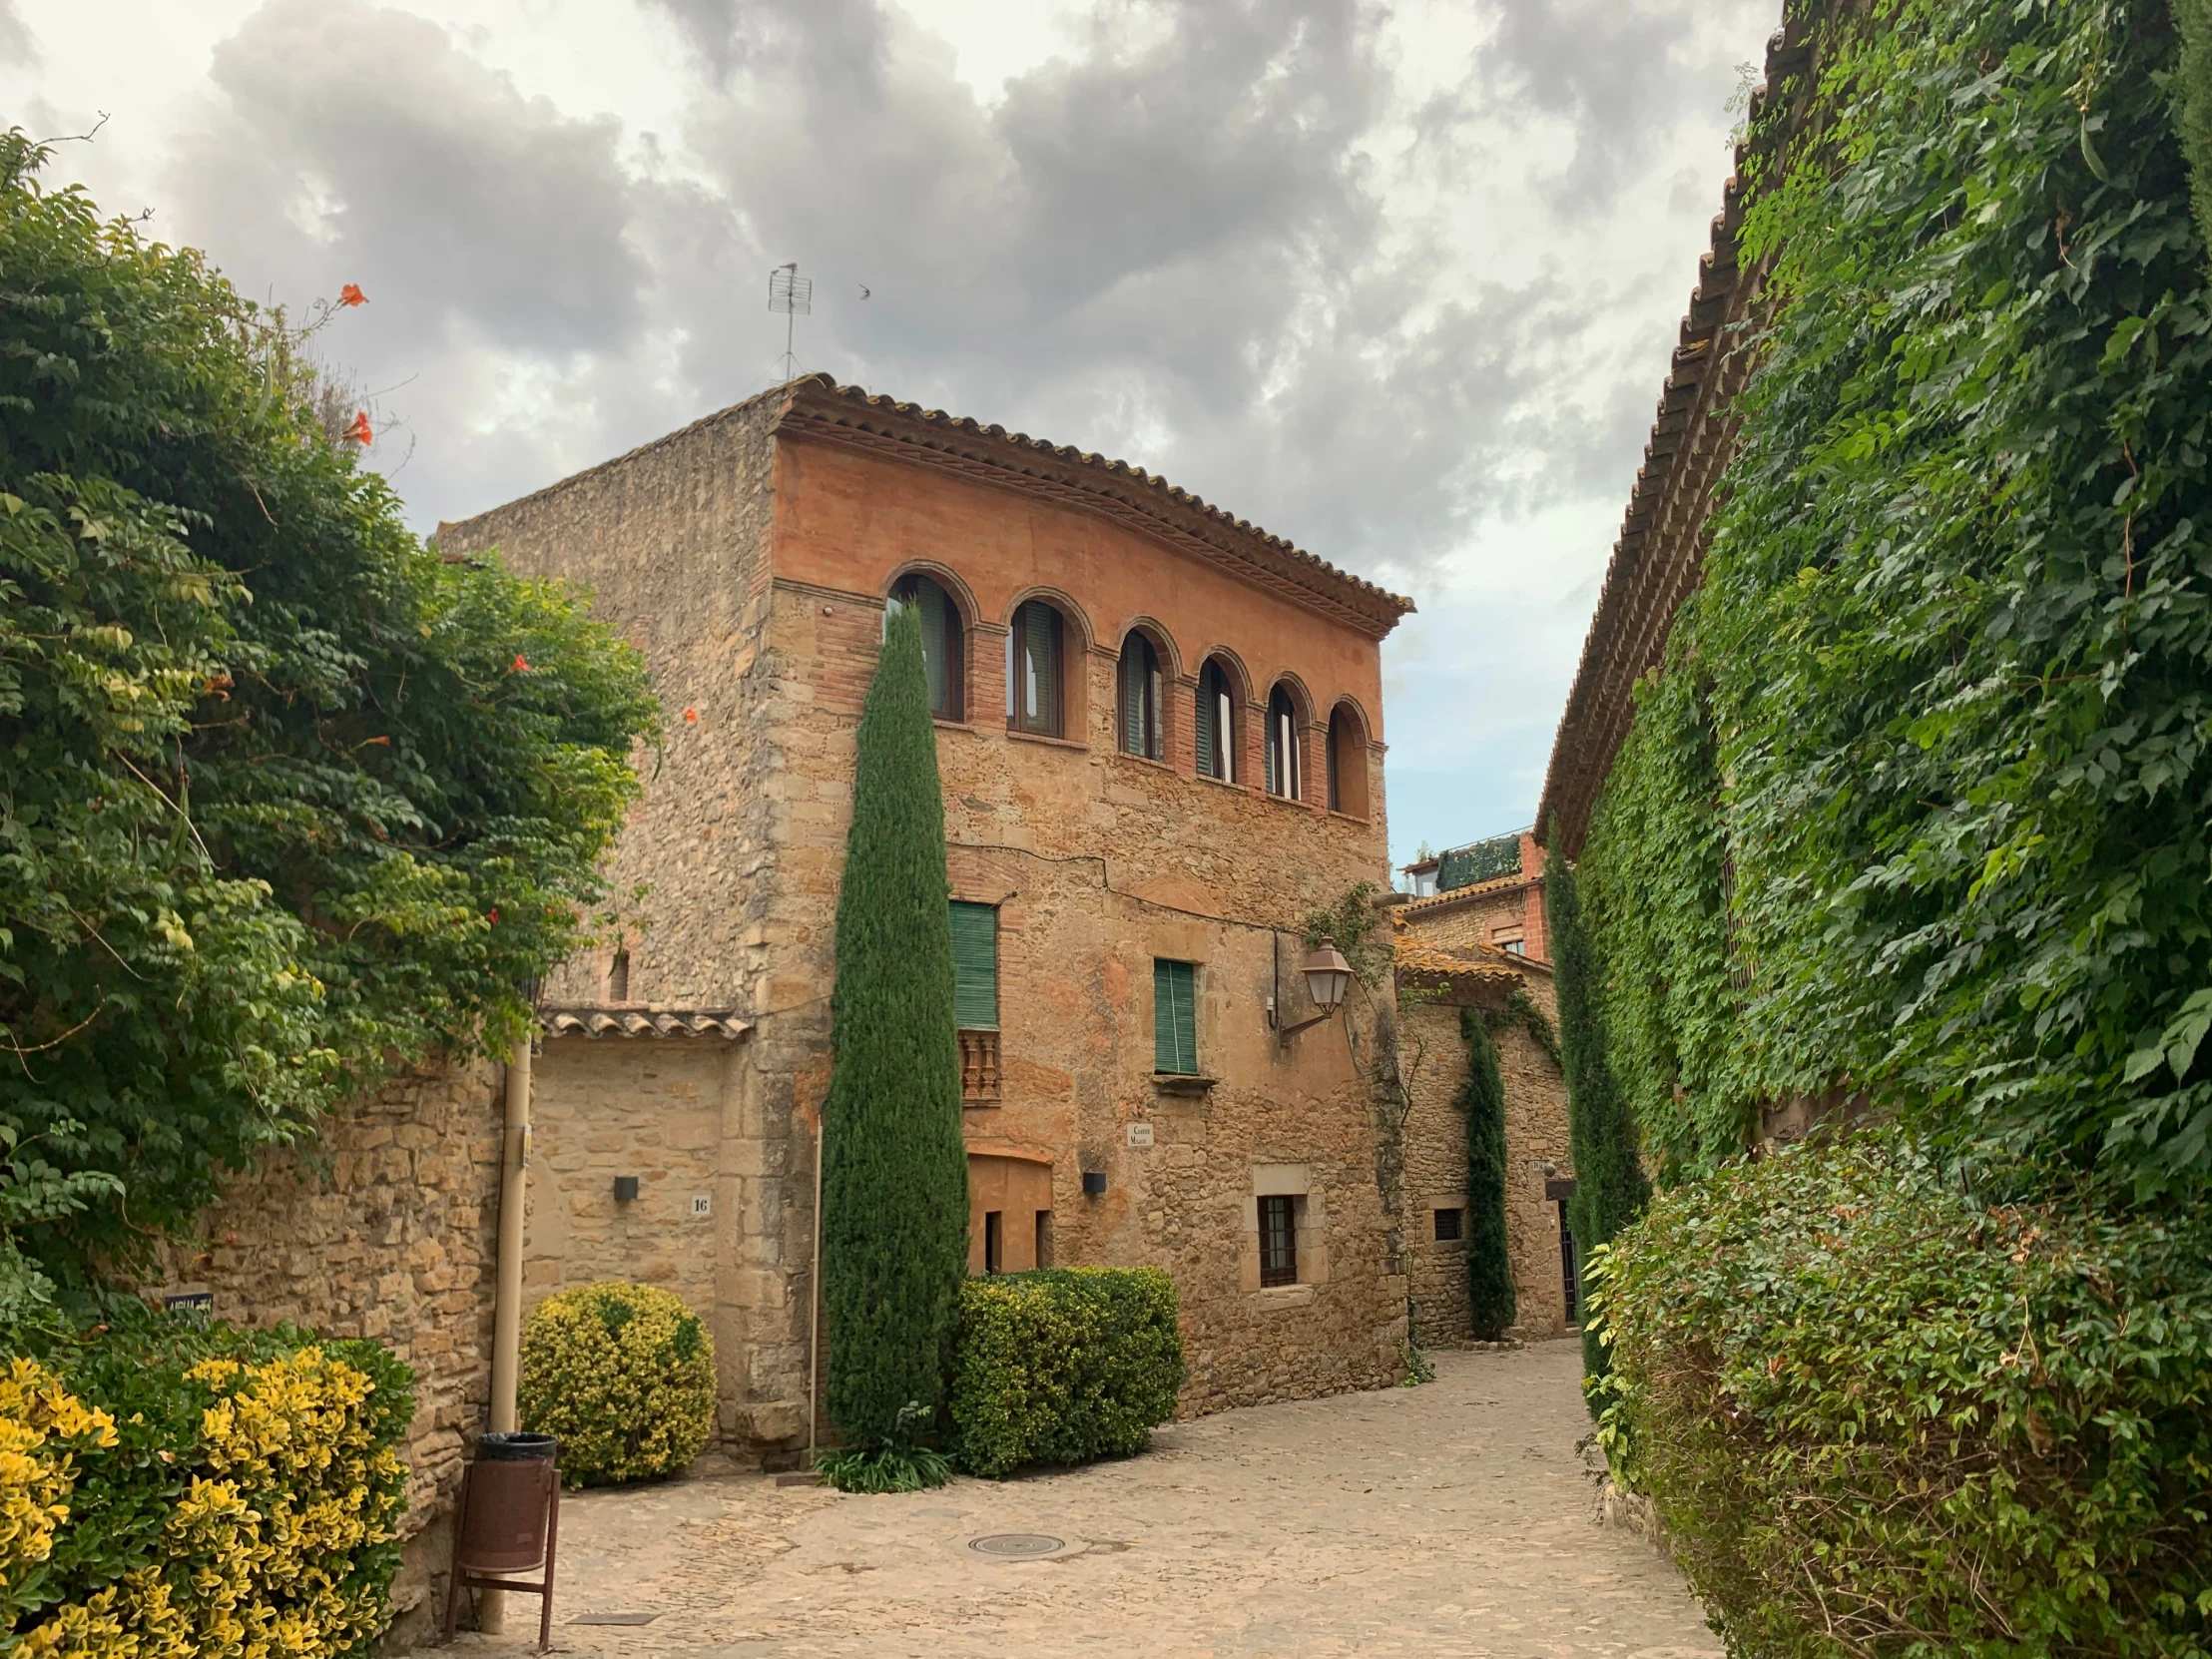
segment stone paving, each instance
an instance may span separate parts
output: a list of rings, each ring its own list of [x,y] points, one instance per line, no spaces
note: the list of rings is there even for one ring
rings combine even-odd
[[[1574,1443],[1589,1427],[1578,1395],[1579,1348],[1569,1340],[1509,1353],[1440,1353],[1434,1384],[1231,1410],[1161,1428],[1149,1453],[1119,1462],[995,1483],[962,1478],[935,1492],[854,1497],[744,1474],[566,1498],[564,1502],[555,1651],[606,1656],[970,1656],[1123,1655],[1186,1659],[1379,1655],[1720,1659],[1721,1649],[1671,1565],[1630,1534],[1593,1523],[1591,1490]],[[519,1655],[535,1645],[536,1598],[510,1596],[506,1635],[462,1635],[456,1651]],[[977,1536],[1039,1533],[1064,1545],[1051,1559],[994,1560],[968,1547]],[[657,1616],[643,1626],[576,1622],[620,1614]]]

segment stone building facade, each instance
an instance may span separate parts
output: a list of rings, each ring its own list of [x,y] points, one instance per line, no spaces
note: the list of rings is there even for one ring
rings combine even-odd
[[[290,1321],[331,1338],[374,1338],[416,1373],[417,1411],[402,1453],[410,1474],[402,1531],[403,1561],[392,1591],[400,1641],[425,1633],[441,1602],[450,1553],[450,1518],[467,1448],[484,1421],[489,1385],[503,1091],[501,1067],[480,1062],[426,1068],[395,1078],[335,1113],[312,1149],[271,1152],[202,1217],[194,1235],[164,1244],[154,1296],[211,1298],[213,1315],[245,1325]]]
[[[1575,1323],[1573,1247],[1565,1229],[1564,1206],[1574,1184],[1564,1078],[1555,1052],[1557,1008],[1551,966],[1543,954],[1542,850],[1525,831],[1518,836],[1519,870],[1395,904],[1391,910],[1399,1000],[1399,1041],[1406,1100],[1403,1138],[1408,1280],[1418,1340],[1429,1346],[1448,1346],[1471,1337],[1464,1260],[1466,1188],[1465,1116],[1456,1101],[1469,1063],[1460,1023],[1462,1008],[1485,1011],[1498,1052],[1506,1105],[1508,1246],[1515,1289],[1518,1334],[1532,1338],[1554,1336]],[[1517,992],[1538,1019],[1512,1007]]]
[[[1388,1382],[1402,1368],[1405,1304],[1394,1012],[1387,980],[1287,1041],[1275,1029],[1307,1014],[1302,917],[1386,874],[1379,644],[1408,605],[1136,469],[811,378],[792,383],[517,502],[439,531],[447,555],[496,550],[511,570],[590,583],[596,611],[645,650],[672,723],[611,871],[617,890],[647,889],[620,947],[567,967],[547,984],[527,1244],[529,1296],[613,1273],[668,1283],[708,1313],[717,1339],[726,1446],[743,1456],[787,1457],[805,1442],[817,1383],[814,1261],[817,1134],[830,1066],[829,995],[858,718],[889,602],[919,605],[928,637],[955,918],[965,939],[962,1049],[976,1268],[1155,1263],[1177,1278],[1190,1371],[1184,1411]]]

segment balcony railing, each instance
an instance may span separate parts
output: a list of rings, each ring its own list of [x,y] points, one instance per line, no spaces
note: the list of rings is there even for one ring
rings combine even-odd
[[[959,1050],[963,1101],[969,1102],[996,1102],[1000,1097],[1000,1055],[999,1032],[995,1030],[960,1030],[957,1035]]]

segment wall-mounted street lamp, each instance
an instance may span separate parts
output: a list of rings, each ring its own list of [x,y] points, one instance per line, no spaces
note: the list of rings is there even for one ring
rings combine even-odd
[[[1277,1012],[1271,1001],[1269,1022],[1277,1028],[1279,1042],[1287,1046],[1293,1036],[1304,1029],[1332,1018],[1345,1001],[1353,975],[1350,962],[1326,936],[1304,961],[1303,970],[1312,1001],[1321,1011],[1303,1020],[1287,1025],[1279,1024]]]

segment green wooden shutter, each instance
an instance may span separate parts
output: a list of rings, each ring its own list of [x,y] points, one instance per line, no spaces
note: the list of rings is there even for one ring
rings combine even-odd
[[[1219,778],[1221,773],[1216,754],[1216,706],[1215,673],[1209,665],[1201,674],[1197,695],[1195,728],[1198,770],[1202,775]]]
[[[1155,1070],[1163,1073],[1194,1074],[1198,1071],[1195,1037],[1195,966],[1189,962],[1160,959],[1155,961]]]
[[[1150,758],[1157,762],[1164,761],[1164,726],[1162,695],[1162,677],[1156,654],[1148,648],[1146,654],[1149,725],[1148,737]]]
[[[1146,681],[1144,658],[1146,654],[1142,637],[1132,636],[1125,646],[1120,665],[1122,738],[1121,745],[1123,752],[1140,756],[1146,752],[1143,713],[1143,698]]]
[[[1048,606],[1031,600],[1022,606],[1024,646],[1027,656],[1028,682],[1023,688],[1025,729],[1048,735],[1061,736],[1059,718],[1059,689],[1058,614]]]
[[[915,586],[921,618],[924,661],[932,713],[941,716],[947,713],[947,606],[944,592],[934,582],[920,581]]]
[[[949,905],[955,982],[956,1027],[965,1030],[996,1030],[999,1024],[997,970],[997,907],[990,905],[956,901]]]

